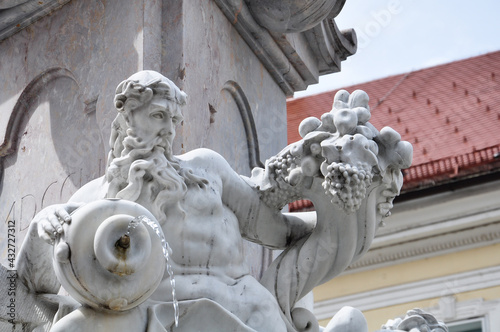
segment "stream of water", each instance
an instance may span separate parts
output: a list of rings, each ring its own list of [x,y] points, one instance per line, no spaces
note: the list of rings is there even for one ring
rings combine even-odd
[[[154,221],[143,215],[140,215],[130,221],[126,234],[130,236],[130,231],[135,228],[140,224],[143,223],[150,227],[157,235],[161,241],[163,252],[166,262],[166,267],[169,277],[172,290],[172,299],[174,311],[175,319],[175,326],[178,327],[179,315],[179,311],[178,302],[176,298],[175,285],[175,280],[172,265],[170,262],[170,255],[171,249],[163,234],[162,230],[159,224],[155,221]]]

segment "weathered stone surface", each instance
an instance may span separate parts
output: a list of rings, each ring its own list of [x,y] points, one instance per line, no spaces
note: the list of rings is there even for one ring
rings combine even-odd
[[[48,331],[51,325],[52,319],[57,311],[58,305],[43,298],[30,291],[19,281],[15,270],[9,270],[4,266],[0,264],[0,289],[2,293],[0,297],[0,331],[11,331],[16,332],[35,331],[37,332]]]
[[[214,2],[208,2],[205,6],[175,5],[173,0],[171,8],[164,20],[165,39],[161,72],[168,76],[187,93],[190,107],[185,110],[184,122],[179,130],[176,151],[187,151],[203,146],[211,148],[222,154],[240,172],[249,175],[251,170],[246,147],[247,142],[246,125],[256,131],[261,155],[256,157],[257,160],[263,160],[280,149],[286,142],[283,133],[286,127],[286,114],[285,95],[249,47],[246,42],[233,27]],[[253,118],[254,126],[249,123],[252,119],[244,120],[240,114],[249,114]],[[226,139],[228,135],[235,138],[230,142]],[[196,25],[191,22],[201,22]],[[240,144],[235,148],[234,143]]]
[[[263,26],[273,32],[291,33],[292,32],[301,32],[312,28],[317,25],[325,18],[330,15],[334,17],[340,12],[346,0],[308,0],[304,1],[290,0],[279,0],[270,2],[265,0],[245,0],[256,20]]]
[[[44,16],[48,15],[62,6],[70,0],[47,0],[43,1],[31,0],[5,0],[0,3],[0,42],[28,26]]]
[[[258,1],[214,0],[217,4],[276,82],[287,96],[292,96],[293,92],[305,89],[309,84],[316,83],[320,74],[332,73],[340,70],[340,64],[346,57],[355,53],[357,48],[356,36],[353,30],[339,31],[333,19],[343,6],[343,1],[310,1],[306,3],[285,0],[273,2],[271,4]],[[268,7],[272,11],[276,10],[282,15],[289,15],[288,11],[279,12],[283,2],[298,9],[311,4],[312,13],[323,5],[316,6],[311,3],[324,3],[330,10],[322,21],[316,17],[311,19],[317,23],[314,27],[306,18],[307,30],[304,26],[304,32],[294,32],[295,29],[283,31],[277,27],[267,25],[261,26],[257,21],[258,12],[266,15],[265,11]],[[247,4],[254,9],[253,13]],[[311,12],[305,11],[313,16]],[[299,17],[304,15],[298,13]]]

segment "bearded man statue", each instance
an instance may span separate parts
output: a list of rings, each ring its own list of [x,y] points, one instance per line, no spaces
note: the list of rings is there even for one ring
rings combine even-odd
[[[268,160],[265,167],[254,169],[251,179],[238,175],[220,155],[208,149],[197,149],[178,156],[173,155],[172,148],[176,127],[183,119],[181,111],[187,100],[186,94],[165,77],[155,71],[141,71],[117,85],[114,101],[118,114],[113,122],[107,170],[104,176],[87,184],[75,193],[68,203],[47,207],[35,216],[19,259],[18,272],[22,281],[35,292],[56,294],[60,286],[50,264],[51,245],[71,226],[72,213],[79,208],[101,199],[118,199],[135,202],[147,209],[157,220],[171,249],[171,265],[175,275],[177,299],[172,293],[171,281],[167,272],[149,298],[131,310],[114,314],[111,307],[104,308],[84,306],[59,314],[51,331],[98,331],[127,329],[133,331],[262,331],[283,332],[319,330],[318,323],[309,311],[294,307],[297,301],[318,285],[341,273],[349,264],[366,252],[383,217],[387,214],[402,184],[401,169],[409,166],[411,159],[411,145],[401,141],[391,128],[378,132],[369,122],[368,98],[364,92],[356,92],[351,95],[344,91],[336,95],[333,109],[320,119],[306,119],[301,126],[302,140],[287,147],[276,156]],[[286,249],[265,272],[261,280],[254,279],[244,259],[243,240],[248,240],[273,249]],[[281,213],[282,206],[300,198],[312,199],[317,212],[298,214]],[[356,313],[357,326],[364,326],[362,315]]]

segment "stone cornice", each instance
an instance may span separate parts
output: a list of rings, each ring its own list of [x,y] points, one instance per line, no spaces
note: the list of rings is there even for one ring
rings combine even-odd
[[[339,30],[333,18],[328,18],[312,29],[304,32],[313,51],[320,60],[318,62],[318,68],[320,75],[336,72],[341,70],[341,62],[345,60],[348,56],[353,55],[357,49],[357,39],[355,31],[353,29]]]
[[[249,46],[287,96],[292,96],[294,92],[306,89],[309,84],[317,83],[320,74],[325,74],[340,71],[340,61],[356,52],[356,37],[353,30],[339,31],[332,16],[338,14],[338,7],[334,10],[332,14],[313,28],[303,32],[291,33],[286,34],[270,31],[259,25],[243,0],[214,0],[225,15]]]
[[[354,273],[362,271],[462,250],[500,243],[500,202],[498,198],[500,194],[500,181],[489,183],[442,194],[402,203],[396,206],[391,217],[387,219],[385,227],[379,230],[370,250],[359,260],[351,265],[345,274]]]
[[[500,222],[496,222],[488,225],[463,229],[463,230],[426,238],[391,246],[383,247],[371,250],[361,259],[350,266],[347,273],[352,273],[385,266],[434,256],[483,246],[498,243],[500,243]],[[497,211],[496,216],[500,219],[500,212]]]
[[[338,1],[331,13],[314,27],[304,32],[284,33],[270,31],[259,25],[244,0],[214,0],[222,11],[259,59],[287,96],[292,96],[294,92],[306,89],[308,85],[318,82],[319,75],[340,71],[340,62],[356,52],[356,36],[353,30],[340,31],[335,24],[334,17],[343,5],[343,1]],[[12,1],[13,7],[0,9],[0,42],[64,5],[71,0],[48,0],[44,1],[26,0]]]
[[[331,318],[338,310],[347,305],[352,306],[362,311],[370,310],[438,297],[452,296],[459,293],[492,287],[500,285],[500,267],[490,267],[479,270],[471,271],[410,283],[349,295],[315,303],[314,308],[314,313],[319,320]]]
[[[42,1],[30,0],[22,1],[13,2],[14,7],[0,9],[0,42],[28,26],[43,17],[51,13],[71,0],[46,0]]]

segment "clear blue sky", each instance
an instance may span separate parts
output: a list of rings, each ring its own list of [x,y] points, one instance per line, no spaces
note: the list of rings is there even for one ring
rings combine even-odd
[[[436,65],[500,50],[500,0],[347,0],[345,6],[336,19],[339,29],[355,28],[358,36],[358,52],[342,63],[342,72],[321,76],[319,84],[312,85],[305,91],[296,93],[295,98],[327,91],[396,74],[403,73]]]

